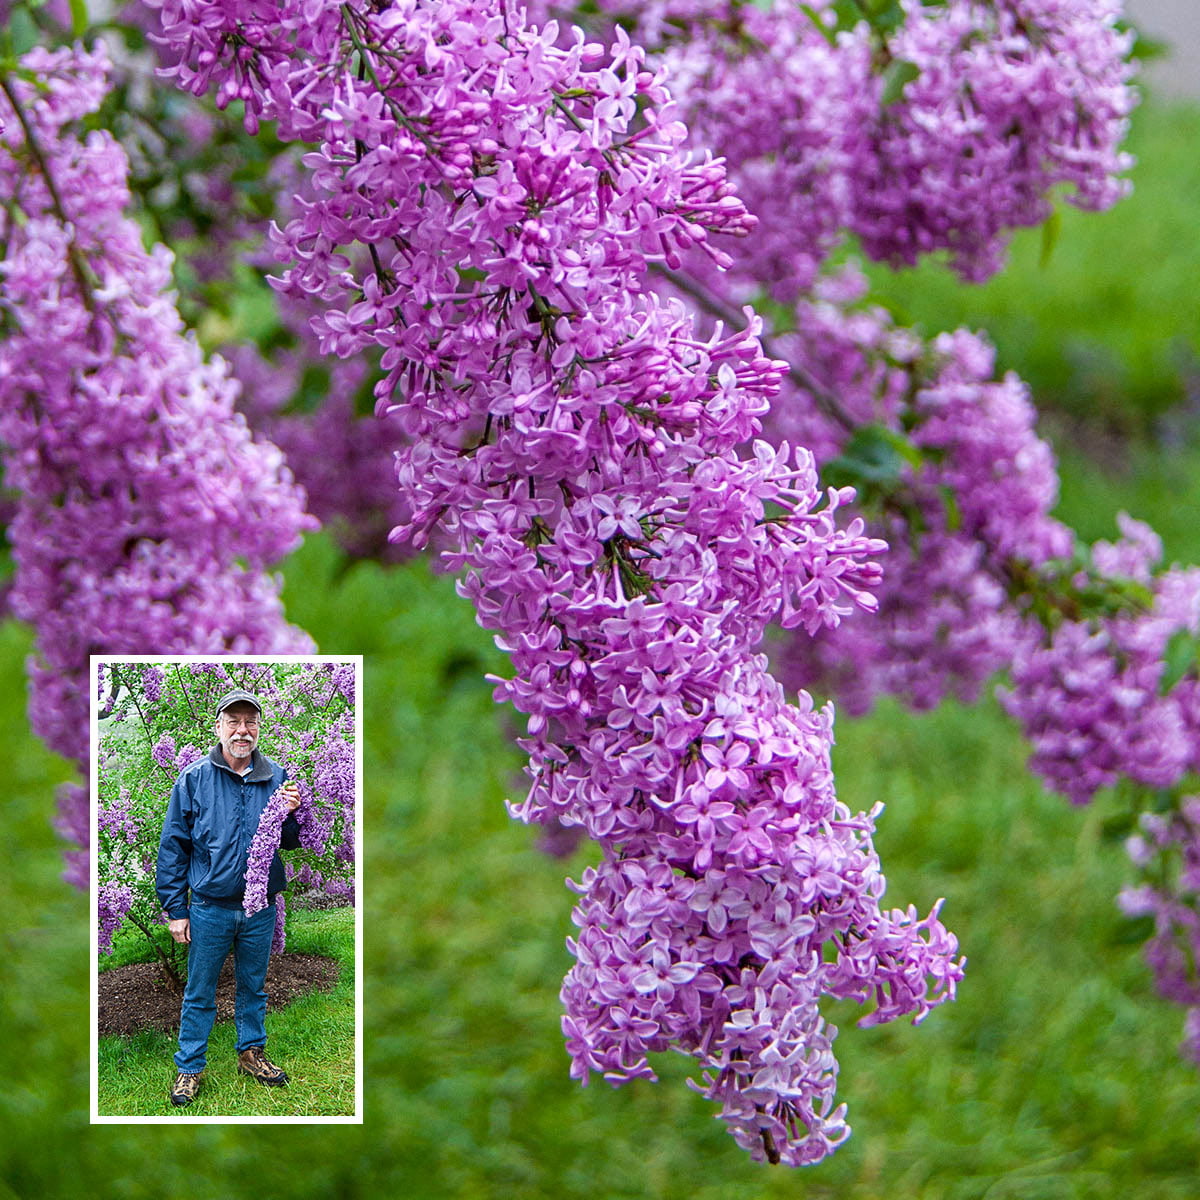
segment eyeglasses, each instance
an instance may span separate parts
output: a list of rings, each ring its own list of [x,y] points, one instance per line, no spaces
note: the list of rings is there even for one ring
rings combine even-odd
[[[259,726],[259,719],[255,717],[237,717],[227,714],[222,714],[222,721],[223,723],[233,729],[243,726],[248,730],[256,730]]]

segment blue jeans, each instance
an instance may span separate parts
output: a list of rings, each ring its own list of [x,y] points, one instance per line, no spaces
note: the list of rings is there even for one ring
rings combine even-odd
[[[227,909],[193,897],[189,913],[191,942],[189,947],[187,983],[182,1004],[178,1051],[173,1058],[180,1072],[197,1073],[205,1067],[207,1043],[216,1017],[216,990],[219,973],[231,947],[234,952],[236,986],[235,1003],[235,1023],[238,1053],[253,1046],[265,1046],[266,976],[275,923],[274,903],[247,919],[242,908]]]

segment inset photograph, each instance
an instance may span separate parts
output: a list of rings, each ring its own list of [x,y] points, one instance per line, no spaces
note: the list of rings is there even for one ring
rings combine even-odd
[[[252,1121],[361,1122],[361,920],[356,906],[361,788],[361,657],[212,658],[93,658],[93,901],[96,938],[93,968],[92,1121]]]

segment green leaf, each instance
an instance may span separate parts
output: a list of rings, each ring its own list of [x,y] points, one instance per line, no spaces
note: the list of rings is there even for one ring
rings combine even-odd
[[[1117,31],[1124,33],[1132,31],[1135,36],[1129,57],[1144,62],[1165,57],[1170,53],[1170,43],[1145,33],[1137,25],[1126,19],[1120,19],[1114,24]]]
[[[813,25],[823,36],[832,49],[836,47],[836,38],[835,31],[827,26],[818,13],[811,5],[802,3],[798,6],[810,20]]]
[[[830,486],[853,486],[861,489],[864,485],[877,490],[895,487],[903,478],[906,465],[918,469],[924,461],[920,450],[899,432],[878,424],[859,427],[847,442],[841,454],[826,464],[822,472],[823,481]]]
[[[903,23],[906,15],[900,3],[895,0],[874,0],[871,5],[872,11],[869,17],[870,24],[875,31],[885,37],[900,27]]]
[[[1129,835],[1133,833],[1136,826],[1136,814],[1131,810],[1124,810],[1105,819],[1101,826],[1101,838],[1107,842],[1123,842]]]
[[[942,496],[947,528],[949,532],[956,532],[961,528],[962,522],[961,510],[954,490],[949,485],[940,485],[939,490]]]
[[[1144,916],[1135,918],[1130,918],[1115,924],[1106,940],[1107,944],[1113,946],[1125,946],[1140,945],[1149,939],[1155,933],[1155,922],[1153,916]]]
[[[1062,219],[1060,211],[1056,206],[1041,227],[1042,233],[1041,248],[1039,260],[1039,265],[1043,270],[1048,266],[1061,233]]]
[[[1174,634],[1168,642],[1164,654],[1164,670],[1159,682],[1159,693],[1164,696],[1171,691],[1177,683],[1200,663],[1200,648],[1195,637],[1186,630],[1180,630]]]
[[[20,57],[39,43],[40,37],[37,26],[29,12],[18,6],[12,12],[9,18],[8,39],[9,44],[6,50],[11,52],[15,57]]]
[[[919,69],[914,63],[896,58],[886,69],[883,76],[884,84],[880,104],[885,107],[893,105],[900,100],[905,86],[920,75]]]
[[[318,364],[310,364],[305,367],[296,391],[287,404],[286,411],[290,414],[310,414],[316,411],[328,396],[330,389],[330,374],[328,368]]]
[[[72,23],[72,32],[74,37],[79,38],[83,36],[89,27],[89,18],[86,0],[69,0]]]

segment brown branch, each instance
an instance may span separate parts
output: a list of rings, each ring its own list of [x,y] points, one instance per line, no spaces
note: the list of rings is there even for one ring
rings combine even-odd
[[[184,982],[178,971],[162,950],[157,940],[147,926],[130,911],[127,915],[128,919],[142,931],[150,942],[160,961],[160,965],[166,974],[175,990],[182,991]]]
[[[672,269],[661,263],[650,263],[650,269],[671,284],[675,289],[691,298],[700,308],[732,329],[742,331],[748,327],[744,314],[716,296],[691,276]],[[809,392],[821,410],[851,434],[861,426],[844,407],[835,395],[804,367],[787,359],[776,351],[770,339],[762,334],[758,338],[766,356],[787,362],[789,378],[798,386]]]
[[[45,182],[55,213],[65,228],[72,226],[46,158],[35,133],[12,87],[8,75],[0,74],[0,88],[8,100],[23,131],[26,146]],[[94,315],[96,310],[91,284],[87,277],[85,267],[72,234],[68,243],[68,259],[81,292],[85,307]]]

